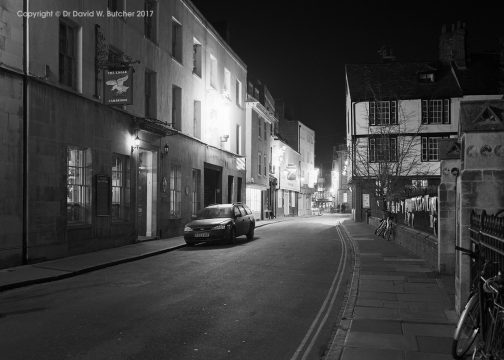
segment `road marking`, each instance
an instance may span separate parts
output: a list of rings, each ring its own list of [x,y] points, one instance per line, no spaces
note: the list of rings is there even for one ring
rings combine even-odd
[[[333,307],[343,278],[343,274],[347,259],[347,244],[338,226],[336,227],[342,246],[338,268],[334,277],[327,295],[318,313],[307,332],[301,343],[292,357],[291,360],[297,360],[302,353],[301,360],[306,359],[317,339],[319,334],[325,323]],[[305,349],[306,344],[311,337],[311,341]],[[316,327],[316,330],[314,334],[313,333]]]

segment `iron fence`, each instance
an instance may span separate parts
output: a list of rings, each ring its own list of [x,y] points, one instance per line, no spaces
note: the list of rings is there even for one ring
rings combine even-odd
[[[493,215],[488,215],[485,210],[478,214],[475,210],[472,210],[470,218],[470,235],[472,250],[479,253],[482,261],[488,261],[487,272],[490,276],[496,275],[504,266],[504,209]],[[471,269],[471,278],[473,279],[477,274],[474,273],[475,269]]]

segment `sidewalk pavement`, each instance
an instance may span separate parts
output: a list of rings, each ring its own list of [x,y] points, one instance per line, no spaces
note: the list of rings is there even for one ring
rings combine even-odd
[[[450,359],[452,337],[457,318],[454,308],[454,276],[444,276],[433,270],[421,259],[413,255],[399,245],[375,236],[373,226],[347,220],[342,224],[347,234],[355,245],[356,258],[354,275],[341,321],[326,357],[327,360],[382,360],[446,360]]]
[[[7,290],[35,284],[58,280],[82,274],[115,265],[148,257],[178,249],[186,245],[182,235],[177,237],[155,240],[144,241],[133,244],[115,248],[106,249],[94,252],[37,263],[35,264],[13,267],[5,269],[0,269],[0,292]],[[289,220],[295,218],[280,218],[276,219],[256,221],[256,227],[260,227],[268,224]]]

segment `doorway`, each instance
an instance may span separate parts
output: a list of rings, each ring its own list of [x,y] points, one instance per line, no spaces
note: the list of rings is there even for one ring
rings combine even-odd
[[[211,204],[222,204],[222,168],[214,165],[209,164],[205,164],[204,173],[204,205],[205,207]]]
[[[138,240],[146,240],[154,238],[157,236],[157,163],[157,152],[155,152],[143,149],[139,149],[137,167],[137,228]]]

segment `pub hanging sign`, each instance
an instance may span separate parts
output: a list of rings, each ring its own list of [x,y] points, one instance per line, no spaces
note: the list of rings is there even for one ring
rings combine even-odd
[[[133,102],[133,72],[132,68],[125,68],[121,69],[104,69],[104,103],[107,105],[131,105]]]

